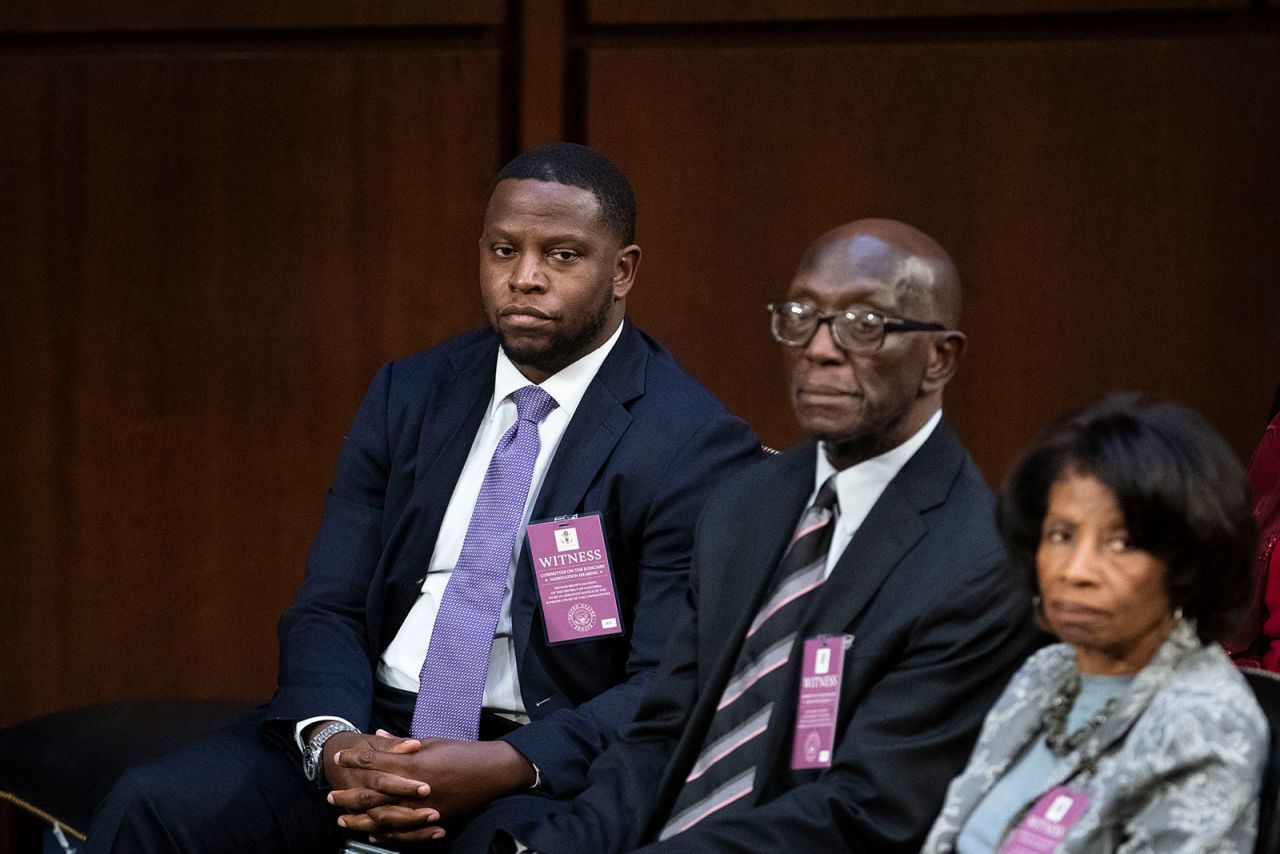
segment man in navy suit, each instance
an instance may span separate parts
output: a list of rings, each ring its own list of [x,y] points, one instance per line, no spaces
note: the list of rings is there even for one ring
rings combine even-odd
[[[99,810],[89,834],[90,851],[308,851],[334,849],[344,833],[370,834],[383,841],[439,838],[500,795],[522,789],[563,796],[581,789],[590,762],[633,716],[685,594],[693,526],[710,485],[758,458],[761,448],[748,427],[725,411],[664,349],[625,320],[625,305],[641,257],[634,238],[634,201],[626,179],[606,158],[582,146],[559,144],[528,151],[503,168],[490,191],[479,248],[481,297],[490,326],[382,367],[362,404],[343,447],[299,596],[280,621],[280,674],[272,702],[240,725],[125,776]],[[535,434],[523,510],[514,506],[514,547],[501,561],[505,576],[481,660],[458,669],[457,684],[417,696],[429,650],[448,643],[450,597],[465,596],[467,552],[491,534],[477,518],[500,447],[531,425]],[[559,644],[560,628],[547,624],[524,533],[531,523],[596,513],[610,561],[617,611],[612,632]],[[483,686],[478,738],[408,738],[424,705],[444,701],[465,682]],[[518,398],[531,385],[551,401],[541,422],[517,421]]]
[[[912,227],[888,220],[863,220],[835,229],[809,247],[785,301],[770,306],[774,338],[785,346],[793,410],[812,440],[728,479],[709,498],[697,529],[690,585],[677,631],[632,727],[591,768],[589,787],[571,803],[542,799],[543,821],[533,820],[534,798],[516,795],[494,804],[492,815],[511,809],[502,839],[541,852],[917,851],[941,803],[947,783],[963,767],[984,714],[1018,663],[1036,643],[1027,594],[1004,568],[990,493],[974,463],[942,416],[942,394],[963,353],[958,279],[952,261],[937,243]]]

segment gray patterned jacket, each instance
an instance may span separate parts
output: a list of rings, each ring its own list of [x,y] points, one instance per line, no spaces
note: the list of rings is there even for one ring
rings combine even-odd
[[[1269,737],[1267,723],[1246,681],[1217,644],[1201,645],[1191,624],[1183,619],[1141,672],[1108,721],[1068,757],[1044,791],[1062,784],[1088,793],[1091,806],[1058,847],[1058,852],[1252,852],[1257,831],[1258,797]],[[1021,668],[987,716],[966,769],[950,784],[944,806],[926,841],[923,854],[953,852],[956,835],[976,805],[1033,739],[1041,736],[1040,716],[1074,662],[1073,647],[1058,643],[1036,652]],[[1027,791],[1028,806],[1044,793]]]

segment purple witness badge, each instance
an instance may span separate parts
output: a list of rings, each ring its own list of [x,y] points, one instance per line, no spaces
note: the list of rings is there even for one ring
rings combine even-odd
[[[1013,832],[1000,850],[1000,854],[1043,854],[1054,851],[1063,841],[1072,827],[1081,819],[1087,810],[1090,800],[1087,794],[1064,787],[1056,787],[1040,798],[1025,819]]]
[[[795,770],[829,768],[832,764],[845,649],[852,643],[853,635],[829,635],[807,639],[804,644],[803,661],[796,715],[796,721],[791,768]]]
[[[527,527],[528,545],[540,597],[548,643],[553,644],[619,634],[623,631],[600,513],[593,514],[533,524]]]

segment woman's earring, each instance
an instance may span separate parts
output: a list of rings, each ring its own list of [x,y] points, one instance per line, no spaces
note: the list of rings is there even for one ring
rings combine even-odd
[[[1045,633],[1052,634],[1052,631],[1049,625],[1045,614],[1041,595],[1037,594],[1032,597],[1033,613],[1033,621],[1036,628]]]

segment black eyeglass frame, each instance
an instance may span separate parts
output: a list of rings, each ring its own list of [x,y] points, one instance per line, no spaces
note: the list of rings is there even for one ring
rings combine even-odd
[[[809,304],[793,301],[786,301],[779,303],[770,303],[766,307],[771,317],[771,335],[779,343],[793,347],[805,347],[811,342],[819,327],[824,323],[830,324],[830,333],[833,341],[846,352],[869,353],[878,351],[883,345],[885,336],[890,333],[924,331],[947,331],[947,327],[941,324],[904,318],[896,318],[872,309],[848,309],[832,312],[821,312]],[[880,326],[881,332],[874,346],[859,344],[851,347],[842,339],[834,320],[843,317],[854,321],[871,319]],[[785,318],[787,306],[797,306],[807,310],[813,321],[812,328],[802,341],[796,341],[782,337],[778,330],[778,323]]]

